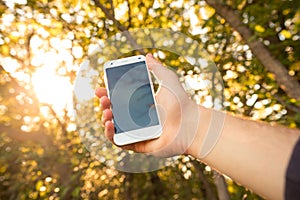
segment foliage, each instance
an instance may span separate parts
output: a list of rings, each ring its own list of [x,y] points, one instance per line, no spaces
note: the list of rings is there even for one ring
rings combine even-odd
[[[299,100],[288,97],[276,82],[276,77],[267,71],[256,58],[247,44],[239,34],[204,1],[162,1],[158,0],[152,1],[101,1],[75,0],[9,1],[0,1],[0,126],[0,199],[194,199],[217,198],[217,190],[214,181],[214,172],[207,166],[189,157],[183,156],[170,166],[154,172],[141,174],[132,174],[120,172],[96,159],[82,144],[68,106],[60,110],[49,102],[42,102],[39,98],[32,80],[37,72],[44,67],[53,69],[59,77],[67,77],[70,82],[74,83],[80,63],[89,56],[92,49],[120,31],[129,30],[136,28],[166,28],[181,32],[201,44],[201,48],[206,49],[216,64],[223,78],[224,89],[221,101],[227,111],[269,122],[275,122],[291,127],[300,127]],[[239,15],[239,19],[253,31],[252,39],[262,42],[268,49],[288,70],[291,77],[300,80],[300,10],[298,1],[284,1],[224,0],[223,4],[235,10]],[[143,49],[153,52],[156,57],[179,73],[183,82],[190,76],[199,77],[200,71],[173,53],[154,49]],[[226,178],[231,199],[262,199],[247,189]],[[210,93],[197,88],[190,88],[189,92],[196,102],[202,103]],[[214,101],[206,106],[213,107]],[[99,7],[99,3],[104,6],[104,10]],[[214,73],[208,70],[207,75]]]

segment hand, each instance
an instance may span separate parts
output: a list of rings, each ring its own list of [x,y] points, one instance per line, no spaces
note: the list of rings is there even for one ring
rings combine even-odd
[[[176,74],[165,67],[150,54],[147,53],[146,60],[149,70],[161,81],[160,88],[155,96],[158,106],[159,114],[162,122],[163,128],[162,134],[159,138],[155,139],[122,146],[123,148],[143,153],[149,153],[154,155],[166,157],[180,154],[189,153],[190,149],[189,149],[195,137],[197,132],[199,113],[198,107],[188,96],[181,85]],[[107,96],[107,92],[105,88],[97,88],[95,92],[96,96],[100,98],[100,103],[103,110],[103,116],[102,120],[105,127],[105,136],[113,143],[114,129],[114,125],[112,121],[113,115],[110,108],[111,104],[109,99]]]

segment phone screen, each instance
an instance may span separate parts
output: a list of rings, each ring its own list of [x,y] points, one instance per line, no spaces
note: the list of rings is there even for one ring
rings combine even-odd
[[[126,132],[156,125],[159,125],[159,121],[157,111],[155,105],[154,97],[152,92],[147,69],[145,61],[133,63],[110,68],[106,68],[106,72],[108,88],[110,93],[110,97],[114,119],[114,123],[117,134],[124,132]]]

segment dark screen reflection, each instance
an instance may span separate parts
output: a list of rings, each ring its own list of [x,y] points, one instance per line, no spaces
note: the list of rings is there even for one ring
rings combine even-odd
[[[116,130],[116,133],[120,133],[138,129],[144,127],[148,127],[159,124],[158,119],[157,113],[154,104],[154,100],[151,91],[151,86],[148,78],[148,74],[145,63],[144,61],[136,63],[123,65],[119,67],[106,68],[106,72],[108,81],[108,87],[109,87],[115,126]]]

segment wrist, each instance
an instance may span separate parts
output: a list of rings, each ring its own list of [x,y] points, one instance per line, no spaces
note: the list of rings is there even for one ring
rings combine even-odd
[[[202,106],[196,105],[198,104],[193,103],[192,110],[192,112],[196,112],[198,114],[197,118],[198,120],[197,124],[198,123],[197,129],[192,142],[191,143],[186,152],[186,154],[190,155],[196,158],[200,158],[200,154],[202,146],[203,146],[203,142],[209,130],[209,128],[213,112],[213,110],[211,109],[206,108]],[[189,130],[189,133],[193,133],[196,131],[194,130]]]

